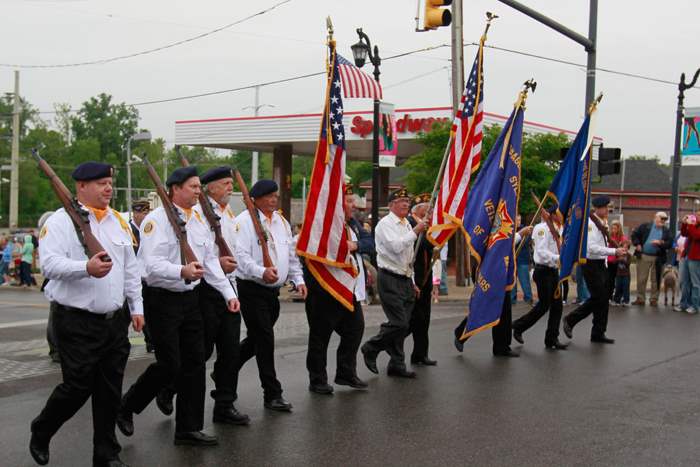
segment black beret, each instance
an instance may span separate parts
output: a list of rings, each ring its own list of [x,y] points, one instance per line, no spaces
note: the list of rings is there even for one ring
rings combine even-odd
[[[113,176],[113,166],[109,164],[99,162],[89,161],[77,166],[71,174],[73,179],[77,181],[89,181]]]
[[[175,170],[170,174],[166,181],[166,186],[170,187],[175,184],[179,185],[183,183],[190,178],[198,175],[196,166],[188,166],[186,167],[182,167]]]
[[[401,188],[394,191],[389,194],[388,201],[391,202],[401,198],[408,198],[410,197],[407,190],[405,188]]]
[[[603,195],[595,197],[592,201],[592,205],[597,208],[604,207],[609,205],[611,201],[609,196]]]
[[[250,190],[249,194],[253,198],[258,198],[274,192],[278,191],[278,187],[277,183],[273,180],[265,179],[261,179],[254,184]]]
[[[204,173],[200,178],[202,184],[207,184],[214,181],[225,178],[233,178],[231,167],[225,166],[213,168]]]
[[[555,204],[552,205],[545,209],[549,214],[553,214],[557,212],[558,210],[558,206]]]
[[[417,205],[425,203],[429,203],[431,199],[431,194],[429,193],[421,193],[423,194],[415,195],[411,200],[411,207],[415,207]]]

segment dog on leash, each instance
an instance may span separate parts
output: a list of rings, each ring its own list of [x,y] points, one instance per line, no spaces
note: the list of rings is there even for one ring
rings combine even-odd
[[[668,293],[671,292],[671,298],[672,306],[675,306],[675,298],[679,288],[679,274],[677,268],[671,265],[665,265],[662,271],[661,286],[661,291],[664,296],[664,304],[668,306]]]

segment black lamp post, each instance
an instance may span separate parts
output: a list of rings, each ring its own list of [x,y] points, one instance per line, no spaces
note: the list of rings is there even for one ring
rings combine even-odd
[[[684,94],[686,90],[694,87],[700,74],[700,68],[695,73],[691,82],[687,84],[685,73],[682,73],[678,88],[679,90],[678,99],[673,163],[672,188],[672,203],[670,217],[670,229],[674,239],[675,237],[677,226],[680,185],[680,171],[682,163],[681,158],[681,134],[684,115]]]
[[[371,210],[372,222],[372,234],[374,235],[379,216],[380,186],[379,161],[379,98],[375,95],[373,113],[373,147],[372,162],[373,166],[372,173],[372,206]],[[362,68],[368,56],[371,63],[374,67],[373,75],[376,82],[379,83],[381,58],[379,56],[378,48],[375,44],[373,51],[369,37],[362,30],[362,28],[358,28],[357,32],[360,39],[357,43],[351,46],[352,51],[355,64],[358,68]]]

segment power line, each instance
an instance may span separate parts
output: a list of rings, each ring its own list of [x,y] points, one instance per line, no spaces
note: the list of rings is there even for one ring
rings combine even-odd
[[[154,48],[134,53],[107,58],[80,62],[60,64],[43,64],[37,65],[0,63],[0,67],[23,68],[35,69],[40,68],[58,68],[77,67],[90,65],[103,64],[136,57],[150,54],[178,46],[198,40],[225,30],[256,17],[263,15],[293,0],[283,0],[271,6],[248,16],[225,25],[189,38],[178,41]]]

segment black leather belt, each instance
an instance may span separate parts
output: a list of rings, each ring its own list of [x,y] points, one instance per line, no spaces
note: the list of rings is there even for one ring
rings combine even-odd
[[[559,270],[557,268],[541,264],[539,264],[535,263],[535,268],[538,269],[542,269],[555,271]]]
[[[122,311],[122,307],[117,309],[106,313],[98,313],[92,312],[88,310],[63,305],[59,303],[58,305],[61,309],[66,311],[95,319],[102,320],[110,320],[117,316]]]
[[[410,280],[411,278],[405,275],[401,274],[399,274],[390,270],[384,268],[380,268],[379,271],[383,273],[394,277],[398,279],[406,280]]]

